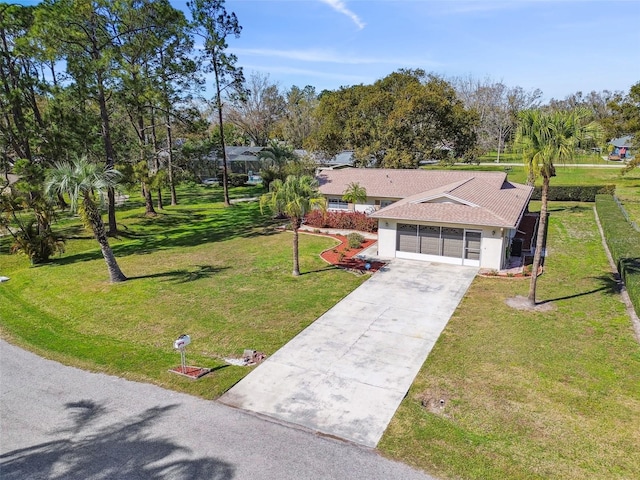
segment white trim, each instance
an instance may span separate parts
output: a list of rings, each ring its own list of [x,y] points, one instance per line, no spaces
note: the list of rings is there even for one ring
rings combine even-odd
[[[408,202],[411,204],[432,203],[434,200],[443,199],[443,198],[454,201],[455,203],[472,207],[480,207],[476,204],[468,201],[466,201],[447,193],[443,193],[434,195],[422,198]]]

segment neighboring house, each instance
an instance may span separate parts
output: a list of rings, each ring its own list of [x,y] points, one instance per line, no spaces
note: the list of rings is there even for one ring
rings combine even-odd
[[[257,173],[260,169],[260,161],[259,154],[265,147],[232,146],[231,146],[227,146],[225,149],[228,164],[232,173],[242,173],[247,174],[255,172]],[[220,167],[222,164],[222,159],[220,158]]]
[[[325,170],[318,173],[319,190],[327,198],[329,210],[353,210],[365,212],[378,219],[378,256],[434,261],[499,270],[506,267],[518,230],[527,210],[533,187],[510,182],[506,173],[498,172],[372,169],[348,168],[337,170]],[[366,203],[352,206],[342,200],[342,195],[350,183],[356,183],[367,190]],[[517,239],[519,248],[523,240]]]
[[[354,162],[354,151],[343,151],[330,158],[326,158],[320,154],[313,154],[314,160],[318,166],[318,170],[329,169],[337,169],[349,167],[353,166]]]
[[[227,163],[232,173],[244,173],[249,174],[250,172],[257,173],[261,167],[261,160],[259,156],[260,152],[268,147],[242,146],[227,146],[225,149],[227,159]],[[302,158],[309,155],[315,161],[319,168],[340,168],[352,166],[354,160],[352,151],[344,151],[330,158],[325,158],[321,153],[311,153],[302,149],[296,149],[292,151],[297,157]],[[222,158],[220,157],[215,159],[218,167],[222,167]]]
[[[634,154],[631,150],[633,147],[633,140],[631,135],[627,135],[619,138],[612,139],[609,143],[612,147],[610,153],[608,157],[609,160],[613,160],[628,161],[634,158]]]

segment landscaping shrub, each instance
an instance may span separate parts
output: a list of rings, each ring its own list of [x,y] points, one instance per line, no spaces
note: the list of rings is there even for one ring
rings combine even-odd
[[[377,220],[368,217],[365,213],[359,212],[342,212],[315,210],[306,215],[306,224],[313,227],[320,228],[330,228],[361,231],[366,232],[377,232]]]
[[[245,185],[248,181],[248,175],[246,174],[228,173],[228,185],[235,187],[240,187]],[[223,174],[219,173],[217,176],[219,183],[222,184],[223,180]]]
[[[229,182],[230,186],[234,187],[238,187],[243,186],[248,182],[248,175],[246,174],[237,174],[233,173],[229,175]]]
[[[591,202],[595,202],[596,195],[601,194],[606,194],[613,195],[615,192],[615,185],[598,185],[584,186],[577,185],[573,186],[549,186],[548,199],[550,201],[570,201]],[[541,200],[541,187],[539,186],[534,188],[532,195],[532,200]]]
[[[363,243],[365,239],[364,236],[358,233],[352,232],[347,235],[347,239],[349,248],[358,248]]]
[[[596,207],[604,233],[606,241],[612,256],[625,283],[628,293],[636,311],[640,313],[640,232],[636,231],[626,219],[623,213],[613,197],[609,195],[597,195],[596,200]]]

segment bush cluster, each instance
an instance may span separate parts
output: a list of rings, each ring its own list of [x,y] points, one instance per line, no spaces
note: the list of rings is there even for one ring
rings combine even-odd
[[[597,195],[596,200],[596,209],[601,222],[607,244],[625,285],[636,312],[640,312],[640,233],[631,226],[613,197],[609,195]]]
[[[347,240],[349,249],[350,248],[359,248],[364,241],[365,241],[365,237],[362,235],[358,233],[354,232],[347,234]]]
[[[320,228],[331,228],[369,232],[377,232],[378,223],[376,219],[369,218],[365,213],[359,212],[338,212],[330,211],[314,210],[306,215],[306,224],[313,227]]]
[[[248,181],[248,174],[228,173],[228,185],[233,187],[237,187],[244,186]],[[218,173],[217,177],[220,184],[222,184],[223,180],[223,173]]]
[[[615,192],[615,185],[600,185],[582,186],[578,185],[574,186],[552,186],[549,187],[548,198],[549,201],[570,201],[591,202],[595,202],[596,195],[601,194],[606,194],[613,195]],[[541,185],[534,188],[531,199],[534,200],[541,200]]]

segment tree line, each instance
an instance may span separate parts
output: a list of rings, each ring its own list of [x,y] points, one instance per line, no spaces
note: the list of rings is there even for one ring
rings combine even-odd
[[[351,150],[358,165],[391,168],[417,168],[423,161],[474,161],[488,151],[504,152],[513,146],[522,111],[587,111],[590,119],[600,123],[607,138],[639,132],[640,81],[628,92],[581,92],[542,105],[540,90],[528,91],[488,79],[448,78],[418,69],[401,69],[369,85],[357,85],[319,92],[312,86],[282,88],[265,74],[253,73],[246,78],[236,56],[228,52],[228,39],[239,36],[242,29],[236,15],[225,10],[224,0],[193,0],[188,3],[191,20],[165,0],[46,0],[34,7],[3,4],[0,9],[0,191],[9,183],[10,174],[20,177],[9,195],[2,195],[2,223],[16,225],[25,239],[39,238],[40,247],[30,247],[32,259],[48,258],[47,251],[57,249],[61,240],[49,229],[55,207],[65,207],[68,197],[62,188],[51,189],[53,202],[43,193],[47,170],[83,161],[102,166],[105,172],[119,171],[118,181],[141,188],[148,216],[165,206],[164,192],[169,191],[169,202],[177,205],[176,183],[195,178],[222,157],[224,200],[229,205],[226,145],[266,146],[263,173],[267,180],[285,180],[288,175],[310,173],[291,158],[294,147],[329,157],[343,150]],[[106,235],[117,235],[114,187],[105,182],[107,211]],[[205,98],[207,77],[214,94]]]

